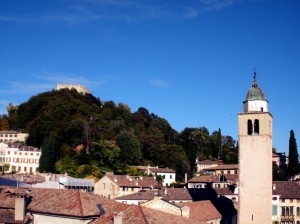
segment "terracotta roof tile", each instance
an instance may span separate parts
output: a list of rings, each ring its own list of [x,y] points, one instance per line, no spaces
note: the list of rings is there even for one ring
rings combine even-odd
[[[0,209],[0,223],[3,224],[1,223],[18,224],[23,224],[28,223],[30,219],[28,215],[26,215],[23,221],[16,221],[15,218],[15,213],[13,209]]]
[[[150,168],[151,171],[155,173],[174,173],[176,172],[172,169],[168,168]]]
[[[192,200],[192,198],[189,192],[186,188],[167,188],[164,190],[152,190],[142,191],[128,195],[122,196],[114,199],[117,200],[151,200],[155,198],[153,197],[161,197],[165,200],[170,201],[175,201],[182,200],[180,201],[187,200]]]
[[[219,162],[218,161],[206,160],[201,160],[203,161],[198,161],[197,164],[219,164]]]
[[[220,219],[223,217],[209,200],[204,200],[206,201],[191,202],[179,203],[178,205],[182,207],[184,206],[188,206],[190,209],[189,218],[192,219],[200,221],[207,221],[216,219]]]
[[[123,210],[122,211],[120,210],[116,210],[114,214],[118,214],[120,211],[122,212],[122,216],[123,224],[163,224],[167,223],[178,224],[194,224],[198,223],[199,224],[204,223],[199,221],[178,216],[163,212],[148,208],[140,206],[134,205],[128,205],[128,207]],[[113,214],[106,214],[91,222],[91,224],[112,224],[113,222]]]
[[[273,195],[280,195],[280,198],[283,199],[300,199],[300,186],[297,182],[293,181],[273,181]]]
[[[238,164],[223,164],[221,165],[220,165],[208,168],[204,168],[203,170],[225,170],[234,169],[238,169],[239,165],[238,167]]]
[[[115,175],[107,174],[106,176],[116,183],[118,186],[123,187],[134,187],[153,188],[160,188],[160,186],[158,182],[156,181],[154,177],[137,176],[119,175]]]

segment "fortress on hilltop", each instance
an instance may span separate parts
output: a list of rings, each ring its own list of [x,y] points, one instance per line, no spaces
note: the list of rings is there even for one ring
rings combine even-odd
[[[85,86],[78,84],[57,84],[56,90],[64,89],[66,88],[71,90],[72,89],[76,89],[78,93],[87,94],[85,93],[91,94],[90,90],[88,90]]]

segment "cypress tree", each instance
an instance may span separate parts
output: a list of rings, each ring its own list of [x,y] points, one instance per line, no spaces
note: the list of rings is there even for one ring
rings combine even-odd
[[[289,148],[289,158],[288,169],[289,177],[292,178],[296,175],[300,173],[299,155],[297,149],[297,145],[296,140],[294,136],[294,131],[292,130],[290,131]]]

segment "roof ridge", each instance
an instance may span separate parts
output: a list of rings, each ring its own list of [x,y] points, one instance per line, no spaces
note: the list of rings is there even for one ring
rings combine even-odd
[[[79,203],[79,207],[81,216],[85,216],[84,215],[81,199],[81,195],[79,190],[77,190],[78,197]]]
[[[149,224],[145,215],[140,205],[138,205],[139,208],[141,212],[143,218],[146,224]]]

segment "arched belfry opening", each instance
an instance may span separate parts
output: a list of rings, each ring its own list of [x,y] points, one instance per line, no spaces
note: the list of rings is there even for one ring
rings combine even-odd
[[[254,133],[255,135],[259,135],[259,120],[257,119],[255,119],[254,124]]]
[[[249,118],[247,124],[247,128],[248,132],[247,130],[248,135],[259,135],[259,120],[257,119],[254,120],[254,124],[253,121],[250,119]]]
[[[248,130],[248,135],[252,135],[253,133],[253,127],[252,120],[249,119],[248,122],[247,126]]]

